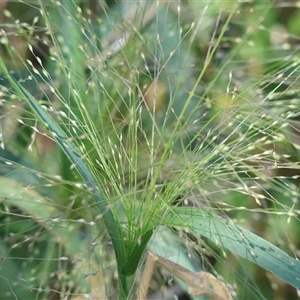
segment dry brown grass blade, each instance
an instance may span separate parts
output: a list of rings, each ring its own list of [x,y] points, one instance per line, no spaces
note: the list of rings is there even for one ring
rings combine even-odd
[[[151,277],[156,263],[165,268],[169,272],[173,275],[187,284],[189,288],[188,290],[191,295],[197,296],[204,295],[208,296],[212,300],[233,300],[229,290],[223,282],[219,280],[211,274],[203,271],[199,272],[193,272],[165,258],[150,252],[148,252],[145,268],[140,286],[137,295],[137,299],[141,300],[146,299],[147,291],[150,284]]]

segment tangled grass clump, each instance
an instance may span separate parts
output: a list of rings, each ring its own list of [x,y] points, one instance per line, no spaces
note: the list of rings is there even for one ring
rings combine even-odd
[[[26,14],[20,15],[14,2],[8,3],[2,12],[0,75],[1,102],[0,199],[1,203],[0,290],[6,299],[81,299],[85,297],[104,299],[145,299],[148,293],[154,299],[187,296],[193,299],[202,296],[224,299],[250,299],[297,298],[300,282],[298,215],[299,153],[298,34],[295,24],[297,13],[290,14],[293,4],[245,2],[239,3],[228,1],[205,3],[200,1],[172,2],[122,2],[118,3],[87,1],[26,1],[21,5]],[[288,21],[281,21],[284,14],[289,14]],[[155,264],[161,267],[154,271]]]

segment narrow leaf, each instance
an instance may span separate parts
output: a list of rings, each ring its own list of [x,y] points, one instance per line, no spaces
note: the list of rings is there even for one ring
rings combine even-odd
[[[3,203],[9,207],[16,207],[26,214],[24,216],[29,216],[38,223],[59,240],[70,255],[75,256],[83,250],[83,244],[84,246],[83,238],[76,234],[70,234],[70,224],[65,220],[60,220],[58,227],[51,220],[53,217],[59,215],[57,208],[54,204],[45,200],[41,194],[32,189],[28,189],[18,182],[4,177],[0,177],[0,203]]]
[[[97,182],[92,173],[80,156],[80,152],[61,128],[48,113],[48,112],[44,110],[36,99],[10,75],[1,57],[0,58],[0,69],[3,73],[19,96],[28,103],[36,115],[44,124],[52,134],[58,144],[70,160],[76,167],[83,178],[87,186],[93,193],[94,198],[100,209],[109,234],[113,243],[115,251],[119,269],[122,270],[124,262],[126,261],[126,254],[124,249],[122,233],[117,225],[116,221],[107,201],[100,193]]]
[[[202,235],[235,253],[243,257],[269,271],[296,288],[300,290],[300,262],[269,242],[247,230],[237,225],[231,220],[222,218],[216,215],[199,208],[179,207],[168,213],[165,220],[169,226],[190,231],[197,235]]]

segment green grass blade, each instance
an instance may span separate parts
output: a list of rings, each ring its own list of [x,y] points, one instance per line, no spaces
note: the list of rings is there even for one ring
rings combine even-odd
[[[73,164],[75,164],[77,169],[85,181],[86,185],[93,193],[94,198],[100,209],[109,234],[113,244],[115,252],[119,270],[122,270],[124,262],[126,261],[126,256],[122,233],[120,229],[106,199],[101,194],[98,188],[97,182],[92,173],[80,156],[80,152],[65,133],[49,114],[45,111],[35,98],[14,79],[9,73],[1,57],[0,60],[0,68],[3,73],[19,96],[28,103],[36,115],[44,124],[52,134],[55,140]]]
[[[189,257],[189,253],[181,239],[175,232],[168,228],[162,226],[157,229],[149,246],[150,247],[150,251],[173,262],[178,264],[187,269],[193,272],[198,272],[203,270],[197,263],[196,261]],[[188,293],[188,286],[183,282],[175,276],[174,279],[179,284],[182,289]],[[200,299],[202,300],[206,298],[189,295],[191,299]]]
[[[133,248],[128,254],[127,260],[124,265],[122,272],[125,276],[129,276],[134,274],[135,273],[141,258],[148,243],[153,234],[153,230],[149,230],[141,237],[141,241],[143,241],[139,244],[136,244]]]
[[[201,209],[181,207],[169,212],[166,218],[167,224],[176,228],[187,229],[197,235],[202,235],[235,253],[269,271],[296,288],[300,290],[300,262],[264,239],[237,225],[229,219],[225,219]]]
[[[53,239],[48,242],[52,245],[54,240],[62,246],[68,258],[71,260],[79,256],[83,261],[91,261],[90,253],[85,251],[85,246],[88,242],[88,236],[81,235],[80,231],[74,230],[73,224],[67,219],[62,219],[56,218],[64,211],[60,211],[55,203],[51,201],[47,201],[44,197],[33,189],[28,189],[17,181],[0,176],[0,204],[4,204],[5,206],[18,208],[21,212],[23,219],[20,224],[20,227],[28,228],[28,220],[33,220],[43,228],[43,230],[51,235]],[[31,282],[31,276],[34,277],[32,272],[28,272],[31,268],[22,267],[18,266],[19,262],[12,257],[11,249],[9,248],[10,242],[5,242],[0,245],[0,255],[5,257],[5,262],[1,263],[0,277],[5,274],[6,279],[8,275],[12,281],[16,281],[17,275],[21,273],[27,282]],[[26,285],[20,287],[24,299],[32,299],[32,292]],[[50,246],[43,252],[44,266],[39,266],[39,268],[47,268],[47,255],[46,251],[51,251]],[[0,280],[0,290],[4,292],[8,287],[6,280]],[[89,285],[87,281],[82,280],[77,284],[88,288]],[[89,268],[81,265],[80,272],[84,273]],[[24,250],[24,259],[30,259],[29,254]],[[51,221],[53,217],[60,220]],[[34,255],[34,252],[30,255]],[[36,266],[32,268],[37,268]]]
[[[31,216],[32,218],[54,236],[61,241],[69,254],[75,256],[83,250],[83,238],[81,238],[75,233],[69,231],[70,223],[61,220],[59,226],[55,227],[52,222],[46,222],[58,214],[57,209],[53,203],[47,201],[38,193],[32,189],[26,189],[23,185],[16,181],[4,177],[0,177],[0,184],[1,188],[0,193],[0,204],[2,202],[11,207],[17,207],[27,215]],[[69,241],[66,244],[65,241]]]

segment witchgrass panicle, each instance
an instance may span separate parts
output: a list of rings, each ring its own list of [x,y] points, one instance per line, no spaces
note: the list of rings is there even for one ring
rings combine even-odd
[[[299,124],[297,33],[292,15],[286,23],[279,17],[286,9],[275,3],[240,3],[227,1],[204,3],[200,1],[174,2],[130,2],[110,3],[87,1],[27,1],[21,5],[28,13],[18,17],[18,11],[13,2],[3,9],[1,39],[1,81],[0,190],[2,222],[0,229],[2,244],[1,248],[0,289],[7,299],[90,298],[133,299],[150,295],[154,298],[178,297],[185,292],[195,298],[204,294],[212,299],[221,293],[224,299],[295,297],[299,288],[298,237]],[[256,264],[265,270],[259,278]],[[287,287],[284,295],[279,295],[283,286]],[[161,268],[155,272],[153,264],[158,264]]]

